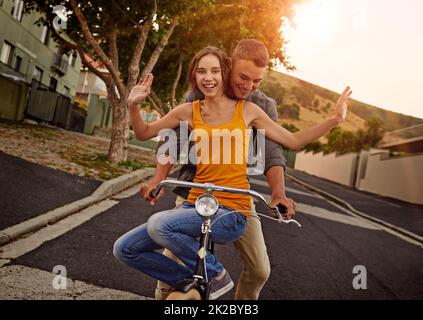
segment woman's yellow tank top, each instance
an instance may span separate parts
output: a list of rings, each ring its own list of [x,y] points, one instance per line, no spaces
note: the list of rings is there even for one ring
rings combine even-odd
[[[244,121],[243,115],[244,101],[242,100],[237,101],[235,110],[231,119],[226,123],[219,125],[210,125],[205,123],[202,118],[200,108],[200,101],[198,100],[193,102],[193,116],[192,131],[195,148],[197,164],[196,175],[193,182],[202,183],[212,183],[218,185],[235,188],[248,189],[250,188],[247,178],[247,168],[248,148],[250,136]],[[226,206],[248,217],[250,213],[240,211],[243,210],[251,211],[251,197],[247,195],[235,194],[215,191],[213,194],[218,200],[220,205]],[[205,191],[200,189],[191,189],[188,198],[188,203],[194,203],[198,196],[202,195]]]

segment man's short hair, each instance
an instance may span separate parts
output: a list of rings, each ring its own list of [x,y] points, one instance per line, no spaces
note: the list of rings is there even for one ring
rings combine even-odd
[[[232,53],[232,61],[234,62],[241,59],[251,61],[258,67],[267,67],[269,60],[269,54],[267,49],[263,42],[255,39],[245,39],[238,42]]]

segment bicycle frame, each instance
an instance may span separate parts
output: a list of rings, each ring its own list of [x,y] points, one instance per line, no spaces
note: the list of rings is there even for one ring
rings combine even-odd
[[[211,279],[208,279],[205,258],[208,252],[214,253],[214,244],[211,238],[211,219],[215,213],[209,216],[202,215],[197,209],[197,213],[204,219],[201,228],[200,245],[200,249],[198,252],[198,258],[195,271],[192,279],[186,279],[177,283],[175,287],[176,291],[187,293],[192,289],[197,289],[200,295],[203,300],[209,300]],[[197,183],[174,180],[164,180],[158,184],[155,190],[151,192],[150,196],[154,197],[158,195],[163,187],[168,186],[176,186],[188,188],[205,189],[205,196],[212,196],[212,191],[221,191],[225,192],[250,195],[264,204],[268,210],[270,212],[276,215],[278,222],[291,223],[295,223],[299,226],[301,226],[295,219],[285,219],[282,215],[280,211],[287,208],[282,206],[274,208],[270,207],[264,197],[260,194],[252,190],[232,188],[220,186],[209,183]],[[201,197],[196,200],[197,203]]]

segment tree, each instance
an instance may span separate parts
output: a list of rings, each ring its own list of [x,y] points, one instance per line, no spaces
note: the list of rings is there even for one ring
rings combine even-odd
[[[366,126],[365,130],[359,129],[356,133],[355,150],[359,151],[362,149],[368,149],[377,146],[378,142],[382,140],[385,132],[385,129],[381,126],[383,125],[382,121],[378,118],[373,117],[366,121]]]
[[[286,91],[284,87],[279,84],[278,82],[270,81],[269,82],[265,82],[260,88],[260,90],[270,97],[271,97],[276,101],[277,105],[282,105]]]
[[[75,0],[28,0],[24,2],[26,11],[38,11],[44,15],[37,23],[48,25],[62,52],[77,51],[84,65],[105,82],[108,94],[113,110],[112,134],[108,157],[113,162],[125,161],[127,157],[129,130],[129,117],[127,107],[127,98],[132,87],[142,78],[154,69],[170,40],[172,46],[166,52],[164,61],[174,61],[171,65],[162,63],[159,68],[160,74],[153,88],[154,89],[149,99],[151,107],[164,115],[175,103],[179,79],[183,73],[183,67],[195,51],[209,43],[231,51],[236,40],[248,37],[254,37],[263,41],[268,47],[272,58],[277,59],[289,68],[284,53],[284,40],[279,31],[282,23],[282,17],[292,15],[292,5],[302,0],[276,1],[278,0],[265,1],[245,0],[234,3],[227,0],[155,0],[147,1],[125,0],[118,3],[114,0],[94,0],[79,2]],[[52,11],[52,7],[63,4],[72,11],[67,22],[66,34],[61,30],[54,29],[53,22],[56,16]],[[108,71],[102,72],[96,68],[100,62]],[[171,92],[168,102],[162,102],[163,98],[169,97],[165,92]]]
[[[378,142],[382,139],[386,130],[383,128],[383,124],[381,120],[378,118],[373,117],[366,121],[366,128],[367,132],[366,136],[365,143],[371,147],[372,147],[376,146]]]
[[[340,127],[336,127],[330,131],[327,135],[328,141],[327,143],[329,152],[336,152],[340,154],[343,154],[355,151],[354,147],[355,137],[353,133],[349,131],[345,130]]]
[[[175,105],[186,89],[186,82],[182,82],[179,86],[180,79],[185,79],[187,66],[191,57],[200,49],[208,45],[213,45],[224,49],[229,55],[238,41],[247,38],[255,38],[264,42],[269,51],[271,59],[271,66],[276,63],[281,63],[288,69],[293,69],[284,53],[285,43],[283,34],[281,30],[282,24],[282,17],[291,18],[293,5],[304,0],[245,0],[236,2],[227,0],[215,0],[209,7],[202,7],[184,24],[180,23],[176,28],[156,68],[156,78],[160,84],[160,89],[157,89],[158,105],[163,105],[165,113]],[[277,91],[276,99],[282,103],[283,96]]]
[[[325,145],[327,150],[327,145],[322,144],[319,140],[312,142],[308,144],[304,147],[304,151],[309,152],[317,153],[325,150]]]
[[[326,113],[328,113],[331,107],[331,103],[329,101],[325,106],[324,108],[323,106],[323,111]]]
[[[283,122],[282,127],[293,133],[296,132],[297,132],[301,129],[299,129],[293,124],[288,123],[284,123]]]
[[[304,82],[300,82],[300,86],[295,86],[290,89],[290,93],[294,95],[297,101],[304,107],[310,109],[312,108],[312,104],[314,100],[315,96],[315,91],[314,87],[310,83],[310,85]]]
[[[36,10],[44,15],[38,22],[48,25],[60,47],[62,54],[71,50],[78,52],[84,65],[105,82],[109,99],[112,105],[113,116],[112,134],[108,157],[113,163],[127,160],[127,150],[129,134],[129,117],[127,107],[127,97],[132,87],[136,84],[139,77],[143,77],[148,73],[152,71],[176,27],[184,18],[180,13],[192,14],[199,7],[212,1],[160,1],[159,7],[156,1],[125,1],[118,4],[114,1],[96,0],[80,2],[73,0],[65,2],[50,0],[33,0],[24,2],[26,11]],[[72,13],[68,18],[66,32],[54,28],[53,22],[56,17],[51,8],[58,5],[65,5],[68,9],[72,9]],[[96,68],[100,62],[108,71],[102,72]],[[146,57],[144,49],[148,46],[152,49]]]
[[[278,106],[278,111],[280,116],[285,118],[296,119],[294,120],[299,120],[300,114],[300,107],[295,103],[291,104],[293,105],[288,105],[286,104],[282,106]]]

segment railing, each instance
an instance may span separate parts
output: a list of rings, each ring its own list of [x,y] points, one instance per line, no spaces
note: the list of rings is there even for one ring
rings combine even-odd
[[[70,130],[81,132],[83,131],[85,121],[85,117],[79,114],[74,108],[70,98],[52,90],[39,82],[33,79],[27,101],[25,115],[36,120],[43,121],[55,126]]]

